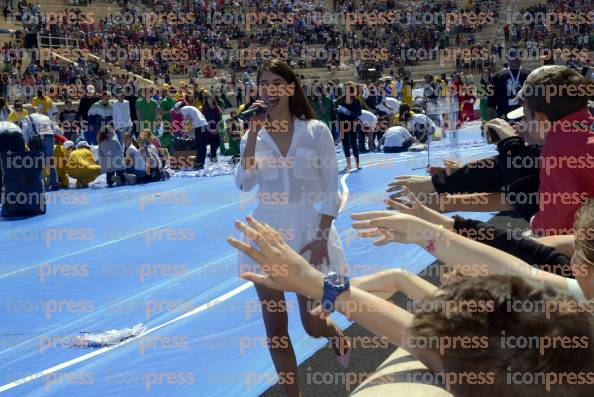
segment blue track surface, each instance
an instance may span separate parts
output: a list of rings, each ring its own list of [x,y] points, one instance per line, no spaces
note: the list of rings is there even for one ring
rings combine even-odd
[[[248,214],[254,205],[250,195],[240,195],[230,175],[210,178],[173,178],[168,181],[141,186],[51,192],[47,215],[22,220],[0,221],[0,388],[35,373],[63,364],[56,370],[5,391],[5,395],[52,396],[256,396],[278,381],[264,341],[264,331],[254,289],[239,278],[235,251],[226,242],[226,235],[237,235],[232,222]],[[372,154],[362,156],[364,169],[347,177],[349,200],[335,224],[342,236],[354,276],[387,268],[403,267],[415,272],[422,270],[435,259],[420,248],[409,245],[393,245],[376,249],[370,241],[353,239],[350,213],[383,208],[386,183],[396,175],[422,174],[422,170],[410,170],[426,165],[427,153],[422,152],[396,155]],[[141,322],[149,328],[149,335],[110,349],[72,347],[72,337],[84,332],[99,332],[133,326]],[[484,145],[475,128],[460,134],[460,144],[455,151],[445,142],[434,143],[431,149],[432,164],[440,164],[442,158],[459,157],[463,162],[493,154],[493,147]],[[306,335],[300,323],[294,294],[289,294],[290,335],[300,363],[326,344],[324,340],[313,340]],[[334,315],[340,326],[348,326],[348,321],[339,315]],[[485,221],[491,214],[466,214]],[[166,324],[192,309],[194,314]]]

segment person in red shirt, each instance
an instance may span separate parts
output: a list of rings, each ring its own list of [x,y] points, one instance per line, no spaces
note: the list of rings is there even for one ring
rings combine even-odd
[[[525,135],[527,143],[543,145],[538,163],[533,165],[539,167],[540,184],[539,189],[539,211],[531,218],[531,230],[534,235],[541,236],[572,234],[575,212],[588,197],[594,197],[594,118],[588,108],[588,97],[594,95],[594,83],[585,79],[580,73],[568,67],[562,66],[544,66],[530,73],[518,95],[518,99],[522,105],[521,111],[527,126]],[[494,119],[484,126],[495,131],[501,140],[515,134],[513,128],[502,119]]]

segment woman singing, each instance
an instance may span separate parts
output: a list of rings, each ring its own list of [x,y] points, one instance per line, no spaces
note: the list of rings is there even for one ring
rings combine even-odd
[[[322,122],[314,120],[314,113],[292,69],[285,62],[274,60],[264,65],[257,77],[259,97],[249,108],[268,108],[265,113],[250,120],[249,128],[241,142],[241,162],[237,167],[235,177],[237,186],[243,191],[250,191],[258,184],[258,205],[251,216],[282,231],[289,244],[307,259],[311,265],[326,273],[332,271],[344,275],[347,270],[346,259],[338,233],[332,224],[339,211],[338,177],[337,162],[334,143],[328,127]],[[262,310],[271,356],[284,388],[288,396],[300,396],[297,379],[297,366],[295,354],[288,334],[288,312],[277,308],[287,308],[284,293],[256,285],[259,300],[263,303]],[[340,328],[328,317],[321,319],[308,313],[315,305],[306,297],[297,295],[302,325],[308,334],[315,338],[326,337],[331,341],[339,363],[346,368],[350,357],[350,347]],[[240,253],[239,260],[240,268],[254,271],[259,268],[247,255]],[[286,343],[271,343],[275,341],[286,341]],[[319,204],[320,210],[316,209],[315,204]]]

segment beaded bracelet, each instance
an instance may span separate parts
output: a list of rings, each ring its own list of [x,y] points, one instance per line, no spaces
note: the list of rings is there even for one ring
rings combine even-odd
[[[428,252],[433,253],[434,253],[436,249],[435,246],[435,240],[441,236],[444,232],[444,227],[443,225],[439,225],[437,233],[436,233],[432,239],[428,240],[427,247]]]

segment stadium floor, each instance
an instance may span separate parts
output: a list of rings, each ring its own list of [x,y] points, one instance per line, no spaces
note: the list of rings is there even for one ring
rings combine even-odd
[[[144,395],[167,396],[258,396],[276,383],[277,378],[267,350],[263,327],[254,287],[239,278],[235,250],[226,243],[226,235],[238,235],[232,221],[248,214],[255,204],[254,195],[241,194],[236,190],[231,174],[208,178],[173,178],[166,182],[144,185],[51,192],[46,216],[1,221],[0,289],[3,299],[0,308],[0,392],[15,396],[131,396]],[[427,152],[390,155],[375,153],[362,155],[363,170],[341,176],[341,187],[349,196],[336,224],[343,239],[353,276],[400,266],[418,274],[435,259],[419,247],[401,244],[375,249],[370,241],[356,239],[350,225],[350,213],[382,208],[386,184],[396,175],[422,174],[427,161]],[[485,144],[476,126],[459,131],[459,143],[453,147],[448,140],[432,143],[431,162],[436,166],[444,158],[457,158],[463,162],[493,154],[494,148]],[[325,341],[308,338],[300,323],[294,294],[289,294],[287,305],[290,319],[290,334],[300,364],[325,345]],[[140,325],[146,328],[140,336],[107,347],[77,346],[81,336]],[[334,317],[342,328],[350,324],[344,317],[338,314]],[[487,220],[494,214],[472,213],[473,218]]]

